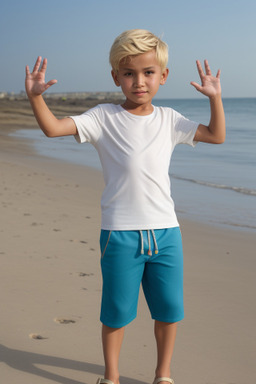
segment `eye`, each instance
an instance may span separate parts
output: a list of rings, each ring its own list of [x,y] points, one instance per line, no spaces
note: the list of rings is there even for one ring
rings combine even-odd
[[[144,73],[148,76],[154,74],[154,71],[153,70],[149,70]]]
[[[125,77],[129,77],[132,76],[132,72],[125,72],[124,75]]]

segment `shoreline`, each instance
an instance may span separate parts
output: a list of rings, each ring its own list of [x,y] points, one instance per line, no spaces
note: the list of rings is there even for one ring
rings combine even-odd
[[[64,384],[82,384],[95,383],[97,377],[103,375],[103,359],[101,349],[99,313],[101,293],[101,281],[99,244],[100,222],[100,201],[103,184],[101,172],[87,167],[68,164],[38,155],[25,140],[1,135],[0,142],[1,178],[0,213],[0,249],[1,267],[0,271],[1,331],[0,351],[1,355],[1,375],[3,382],[25,384],[49,384],[53,382]],[[243,231],[224,229],[187,220],[180,219],[184,250],[184,284],[185,318],[179,325],[173,361],[173,377],[177,383],[206,384],[251,383],[256,376],[254,334],[256,313],[254,293],[256,289],[255,274],[255,235]],[[153,325],[144,299],[141,293],[137,319],[127,327],[120,362],[121,379],[124,384],[147,384],[153,381],[155,360],[155,344],[153,334]],[[36,123],[31,119],[30,126],[36,128]]]

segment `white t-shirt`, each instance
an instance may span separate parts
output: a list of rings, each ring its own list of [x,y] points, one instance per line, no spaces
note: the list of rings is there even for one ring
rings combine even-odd
[[[175,227],[179,225],[177,219],[174,208],[174,203],[171,197],[171,186],[169,174],[170,159],[174,148],[177,144],[184,143],[194,146],[195,142],[193,140],[198,124],[187,119],[173,109],[164,107],[154,107],[154,111],[150,115],[140,116],[129,113],[121,105],[107,104],[101,104],[79,116],[71,116],[77,127],[78,133],[75,137],[79,143],[90,142],[98,152],[102,166],[105,185],[101,200],[102,218],[102,229],[109,230],[133,230],[156,229]]]

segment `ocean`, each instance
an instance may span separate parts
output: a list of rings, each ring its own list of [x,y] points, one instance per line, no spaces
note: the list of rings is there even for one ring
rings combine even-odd
[[[221,145],[215,145],[199,143],[193,148],[187,145],[180,145],[175,148],[172,159],[170,172],[172,184],[172,195],[174,199],[178,217],[192,219],[197,221],[235,229],[256,232],[256,98],[228,98],[223,100],[226,118],[227,134],[225,143]],[[73,137],[50,139],[46,138],[39,129],[37,130],[24,129],[16,132],[15,136],[25,137],[31,140],[31,145],[42,155],[96,168],[101,169],[97,153],[91,145],[78,145]],[[208,125],[210,113],[208,99],[155,99],[153,105],[171,107],[190,119]]]

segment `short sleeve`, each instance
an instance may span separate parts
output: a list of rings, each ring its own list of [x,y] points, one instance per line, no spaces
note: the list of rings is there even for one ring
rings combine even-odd
[[[197,130],[199,124],[186,118],[177,112],[176,111],[174,130],[174,134],[175,144],[186,144],[190,145],[194,147],[197,143],[194,139],[195,134]]]
[[[74,135],[75,138],[78,143],[84,143],[86,142],[94,144],[97,142],[101,134],[102,126],[102,111],[99,105],[87,111],[81,115],[75,116],[69,116],[74,121],[77,128],[78,134]]]

